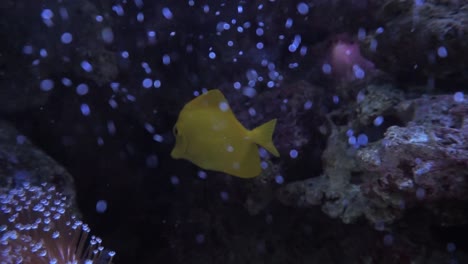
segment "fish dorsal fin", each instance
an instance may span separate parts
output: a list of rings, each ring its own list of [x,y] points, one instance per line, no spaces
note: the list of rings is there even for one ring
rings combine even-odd
[[[208,92],[201,95],[195,98],[186,105],[187,110],[188,109],[198,109],[214,108],[219,109],[221,103],[225,102],[227,107],[228,106],[227,101],[223,94],[222,94],[220,90],[216,89],[213,90],[209,90]]]

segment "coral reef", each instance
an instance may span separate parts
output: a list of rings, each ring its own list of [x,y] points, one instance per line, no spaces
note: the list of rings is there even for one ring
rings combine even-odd
[[[383,1],[372,1],[381,8],[374,14],[379,26],[374,32],[369,33],[363,41],[361,48],[366,57],[373,61],[378,68],[398,78],[406,78],[410,77],[417,82],[427,79],[431,83],[438,79],[450,81],[458,80],[459,83],[467,81],[466,67],[467,55],[465,51],[468,47],[468,4],[464,1],[441,1],[437,0],[417,1],[403,1],[393,0]],[[432,88],[436,87],[432,84]]]
[[[464,224],[467,212],[462,205],[466,200],[466,150],[466,113],[467,106],[465,100],[456,99],[458,95],[446,95],[427,97],[409,100],[404,100],[398,91],[385,85],[376,90],[374,85],[367,88],[367,97],[360,102],[356,112],[357,116],[353,124],[347,126],[333,127],[326,149],[322,156],[325,166],[323,175],[303,181],[291,183],[283,187],[278,193],[278,197],[283,203],[296,206],[307,207],[314,205],[321,205],[324,212],[332,217],[339,217],[346,223],[354,222],[363,214],[372,224],[390,223],[402,217],[406,211],[417,206],[428,208],[439,220],[440,225]],[[390,125],[383,136],[361,146],[355,143],[355,136],[349,132],[349,126],[361,129],[374,125],[370,120],[379,116],[399,121],[400,126]],[[448,207],[444,203],[448,201],[452,205]],[[374,96],[378,90],[379,97]],[[368,129],[371,136],[372,131]]]
[[[3,187],[0,196],[0,204],[2,204],[0,218],[1,223],[0,230],[0,263],[111,263],[115,252],[105,250],[101,245],[102,239],[93,236],[87,241],[90,230],[88,226],[78,219],[70,210],[70,199],[58,192],[55,187],[45,184],[38,186],[32,186],[25,182],[21,187],[11,189],[7,192]]]
[[[396,113],[408,119],[406,127],[393,126],[388,128],[383,139],[377,143],[358,151],[357,158],[360,167],[371,175],[370,181],[366,183],[366,195],[374,200],[380,199],[395,211],[403,210],[420,204],[432,211],[440,220],[440,225],[466,224],[466,211],[462,205],[468,198],[466,194],[467,158],[466,148],[468,132],[466,125],[468,103],[464,100],[456,101],[453,95],[441,95],[415,99],[401,102],[396,108]],[[446,207],[447,201],[451,205]]]

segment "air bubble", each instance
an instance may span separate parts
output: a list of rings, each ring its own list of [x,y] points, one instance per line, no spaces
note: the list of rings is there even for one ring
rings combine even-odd
[[[326,74],[330,74],[332,70],[332,68],[330,64],[326,63],[322,65],[322,72]]]
[[[153,83],[152,79],[148,78],[145,78],[142,82],[142,86],[146,89],[148,89],[152,87]]]
[[[82,96],[87,94],[89,90],[89,89],[88,85],[84,84],[79,84],[76,88],[76,92],[77,94]]]
[[[101,36],[104,42],[108,44],[112,43],[114,39],[114,35],[112,29],[109,27],[105,27],[101,32]]]
[[[309,11],[309,7],[306,3],[302,2],[297,5],[297,10],[301,15],[305,15],[308,14]]]
[[[44,20],[48,20],[52,19],[54,15],[52,11],[49,9],[44,9],[41,14],[41,16]]]
[[[156,133],[153,137],[153,140],[157,142],[161,143],[165,140],[164,139],[161,135],[157,134]]]
[[[137,14],[137,21],[139,22],[143,22],[144,20],[144,14],[140,12]]]
[[[437,51],[438,56],[442,58],[446,58],[448,56],[448,52],[446,48],[443,46],[442,46],[438,48]]]
[[[290,28],[291,28],[293,24],[293,20],[290,18],[288,18],[285,23],[285,27],[289,29]]]
[[[54,82],[50,79],[45,79],[40,82],[40,89],[43,91],[49,91],[53,89],[54,87]]]
[[[216,53],[212,52],[209,52],[209,58],[211,59],[215,59],[216,57]]]
[[[125,59],[128,59],[129,58],[129,54],[128,51],[122,51],[121,53],[121,57]]]
[[[453,96],[454,101],[458,103],[460,103],[464,101],[464,93],[462,92],[456,92]]]
[[[162,59],[164,65],[169,65],[171,63],[171,59],[169,55],[165,54]]]
[[[91,112],[89,105],[85,103],[83,103],[80,107],[81,113],[85,116],[89,116]]]
[[[173,18],[173,15],[170,9],[166,7],[162,9],[162,13],[165,18],[169,20]]]
[[[292,159],[294,159],[298,157],[298,151],[294,149],[291,149],[289,154]]]
[[[356,64],[357,65],[353,65],[352,69],[353,69],[354,74],[357,79],[363,79],[365,76],[365,72],[360,66]]]
[[[229,110],[229,106],[227,102],[221,102],[219,105],[219,109],[223,112],[225,112]]]
[[[205,171],[200,170],[199,172],[198,170],[197,176],[201,179],[206,179],[207,177],[207,175]]]
[[[284,183],[284,179],[283,176],[279,175],[278,174],[275,178],[275,182],[278,184],[282,184]]]
[[[360,146],[364,146],[368,144],[368,138],[366,134],[359,134],[357,138],[357,144],[362,145]]]
[[[154,87],[156,88],[160,88],[161,86],[161,81],[159,80],[155,80],[153,84]]]
[[[256,93],[257,93],[255,89],[251,87],[246,87],[245,89],[244,87],[243,94],[246,96],[251,98],[255,97]]]
[[[382,116],[377,116],[374,120],[373,122],[374,126],[378,126],[377,127],[381,125],[384,121],[384,117]]]

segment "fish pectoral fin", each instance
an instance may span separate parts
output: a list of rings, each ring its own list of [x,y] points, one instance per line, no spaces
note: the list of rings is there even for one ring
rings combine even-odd
[[[273,119],[268,122],[263,124],[249,132],[250,136],[254,142],[264,148],[272,154],[277,157],[279,157],[280,156],[278,151],[274,145],[272,139],[275,128],[277,121],[277,119]]]

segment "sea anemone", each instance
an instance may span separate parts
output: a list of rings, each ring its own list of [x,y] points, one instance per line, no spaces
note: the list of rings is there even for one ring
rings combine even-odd
[[[55,186],[44,184],[40,186],[32,186],[28,183],[23,183],[23,187],[13,189],[0,193],[0,263],[32,263],[37,264],[44,263],[49,264],[53,263],[60,264],[84,263],[89,264],[94,263],[111,263],[115,252],[106,250],[101,245],[102,239],[92,236],[88,238],[91,229],[73,214],[68,198],[56,190]]]

